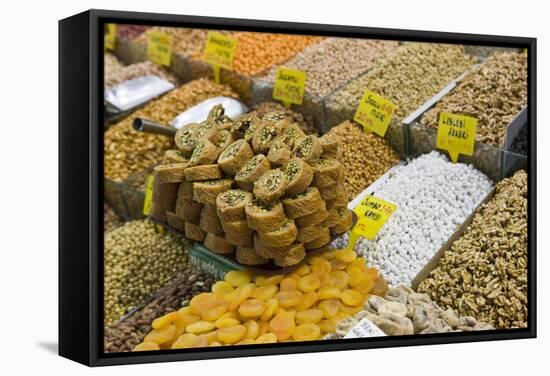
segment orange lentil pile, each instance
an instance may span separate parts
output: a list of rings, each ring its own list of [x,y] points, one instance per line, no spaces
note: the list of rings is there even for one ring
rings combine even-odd
[[[250,32],[237,32],[232,35],[237,41],[237,47],[233,63],[233,69],[237,72],[249,75],[255,75],[264,71],[274,65],[283,63],[308,46],[319,42],[325,38],[313,36],[292,35]]]

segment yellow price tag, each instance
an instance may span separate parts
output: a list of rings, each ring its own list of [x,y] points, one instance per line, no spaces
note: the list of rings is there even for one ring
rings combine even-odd
[[[459,154],[473,156],[476,137],[477,119],[467,116],[454,114],[446,112],[440,112],[439,117],[438,129],[436,143],[437,149],[447,150],[453,163],[457,163]]]
[[[152,205],[153,188],[154,182],[154,175],[149,175],[147,181],[146,187],[145,196],[143,207],[143,214],[147,216],[150,214]]]
[[[307,76],[305,72],[298,70],[291,69],[283,67],[279,67],[276,73],[273,91],[273,98],[282,101],[286,107],[290,107],[291,104],[295,104],[299,105],[303,103],[303,99],[305,91]]]
[[[366,132],[373,132],[384,138],[384,136],[397,106],[385,98],[369,90],[366,90],[363,95],[355,114],[354,119],[357,123],[361,124]]]
[[[147,34],[147,55],[148,59],[159,65],[169,66],[171,64],[172,46],[172,37],[165,33],[157,31],[149,31]]]
[[[229,36],[213,31],[208,33],[203,57],[206,62],[213,65],[214,71],[214,79],[218,84],[220,81],[219,75],[221,67],[228,70],[232,70],[233,61],[237,44],[237,40]]]
[[[357,214],[358,220],[352,231],[370,240],[374,240],[374,239],[380,230],[397,208],[397,205],[375,197],[371,195],[367,195],[361,202],[361,203],[354,208],[354,212]]]
[[[104,42],[104,46],[105,50],[112,50],[115,48],[116,38],[116,24],[109,23],[105,24]]]

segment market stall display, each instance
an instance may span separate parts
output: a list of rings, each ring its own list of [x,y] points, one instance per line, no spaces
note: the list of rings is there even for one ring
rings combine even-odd
[[[381,335],[407,335],[468,331],[489,330],[494,329],[492,326],[471,316],[460,316],[452,309],[443,309],[426,294],[418,293],[411,289],[403,286],[389,289],[384,297],[373,295],[364,303],[364,309],[354,315],[339,322],[334,333],[327,335],[324,339],[342,339],[349,335],[353,338],[353,329],[364,319],[368,320],[383,332]]]
[[[494,197],[479,209],[470,225],[459,240],[455,241],[450,250],[446,252],[436,269],[431,272],[428,278],[420,283],[418,290],[426,293],[444,308],[453,308],[461,315],[472,315],[498,328],[527,327],[527,226],[527,174],[523,171],[518,171],[513,177],[505,179],[497,184]]]
[[[334,332],[337,322],[359,312],[368,296],[379,295],[383,296],[387,290],[385,283],[379,276],[377,270],[365,266],[365,260],[358,257],[352,250],[328,250],[320,255],[311,257],[291,275],[254,276],[248,271],[235,271],[227,273],[224,280],[213,284],[212,292],[198,294],[190,301],[188,306],[154,319],[152,329],[132,351],[135,351],[265,343],[292,341],[308,341],[322,339],[324,334]]]
[[[142,303],[156,291],[167,283],[175,272],[184,267],[186,263],[185,240],[181,238],[168,233],[164,234],[159,233],[152,222],[144,220],[126,222],[120,227],[105,234],[104,245],[104,316],[105,327],[113,324],[129,311]]]
[[[119,227],[123,224],[123,220],[114,211],[107,203],[104,203],[104,232],[107,232],[114,229]]]
[[[484,174],[465,164],[453,164],[444,156],[434,151],[411,161],[407,164],[397,166],[377,181],[375,187],[367,188],[367,193],[397,205],[397,209],[372,241],[361,237],[355,247],[356,251],[367,259],[369,266],[378,267],[384,277],[392,287],[402,284],[408,287],[418,273],[444,244],[447,240],[485,198],[492,188],[492,183]],[[346,240],[341,239],[336,241],[341,247]]]
[[[298,125],[305,134],[313,134],[318,135],[318,131],[316,127],[312,121],[307,121],[303,115],[289,108],[285,107],[281,104],[277,102],[267,101],[266,102],[262,102],[252,107],[251,114],[255,114],[261,118],[265,115],[272,112],[282,112],[286,115],[290,117],[292,121]]]
[[[169,283],[156,292],[152,301],[140,307],[135,311],[115,325],[105,328],[104,348],[106,352],[129,352],[138,344],[143,341],[144,336],[151,331],[151,323],[155,318],[177,310],[183,305],[187,305],[194,296],[202,292],[206,292],[210,290],[214,281],[202,272],[193,269],[187,264],[183,269],[178,270]]]
[[[113,54],[109,52],[105,52],[104,55],[104,73],[105,77],[107,77],[115,74],[121,69],[124,67],[124,64]]]
[[[146,31],[149,27],[145,25],[118,24],[116,30],[117,39],[134,39]]]
[[[346,208],[347,194],[343,185],[343,169],[341,163],[333,157],[338,154],[338,141],[324,143],[318,136],[304,134],[296,123],[291,122],[289,116],[282,112],[271,112],[260,118],[247,114],[233,120],[225,115],[223,107],[215,106],[204,122],[183,127],[176,133],[175,143],[183,157],[180,162],[160,165],[155,168],[151,218],[184,232],[188,238],[201,242],[216,254],[235,255],[244,265],[260,265],[272,262],[276,268],[293,266],[304,260],[306,252],[323,247],[330,242],[332,236],[345,232],[352,224],[352,215]],[[221,149],[220,138],[228,129],[234,142]],[[173,223],[168,222],[173,214]]]

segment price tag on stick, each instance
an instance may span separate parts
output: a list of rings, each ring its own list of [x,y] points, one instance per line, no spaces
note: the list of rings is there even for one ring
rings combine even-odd
[[[282,101],[285,106],[289,107],[293,104],[302,105],[307,77],[305,72],[298,70],[291,69],[283,67],[279,67],[276,73],[273,91],[273,98]]]
[[[148,59],[155,63],[159,65],[170,66],[171,62],[172,49],[172,37],[165,33],[157,31],[149,31],[147,34],[147,55]]]
[[[153,188],[154,182],[154,175],[149,175],[147,179],[146,189],[145,193],[145,197],[143,207],[143,214],[147,216],[150,214],[152,205]]]
[[[112,50],[115,48],[116,38],[116,24],[108,23],[106,24],[105,24],[104,45],[105,50]]]
[[[477,119],[467,116],[454,114],[446,112],[440,112],[439,119],[436,146],[438,149],[447,150],[453,163],[457,163],[459,154],[473,156],[476,137]]]
[[[363,95],[355,114],[354,119],[357,123],[361,124],[366,132],[373,132],[382,137],[384,137],[393,115],[397,106],[385,98],[369,90],[366,90]]]
[[[229,36],[216,32],[208,32],[204,53],[204,61],[213,65],[214,75],[214,79],[216,83],[220,83],[220,67],[223,67],[224,69],[231,70],[232,68],[234,56],[237,44],[237,40]]]

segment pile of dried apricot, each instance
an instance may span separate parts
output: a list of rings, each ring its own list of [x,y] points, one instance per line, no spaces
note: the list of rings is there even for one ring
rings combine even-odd
[[[376,269],[367,267],[363,258],[358,258],[354,250],[327,250],[321,254],[308,257],[304,263],[288,275],[258,276],[253,280],[249,271],[232,271],[226,274],[225,279],[214,284],[211,292],[196,295],[186,307],[153,320],[152,329],[134,351],[189,348],[196,347],[269,343],[288,341],[302,341],[319,340],[326,334],[334,332],[338,322],[359,312],[370,295],[384,295],[388,288]]]

